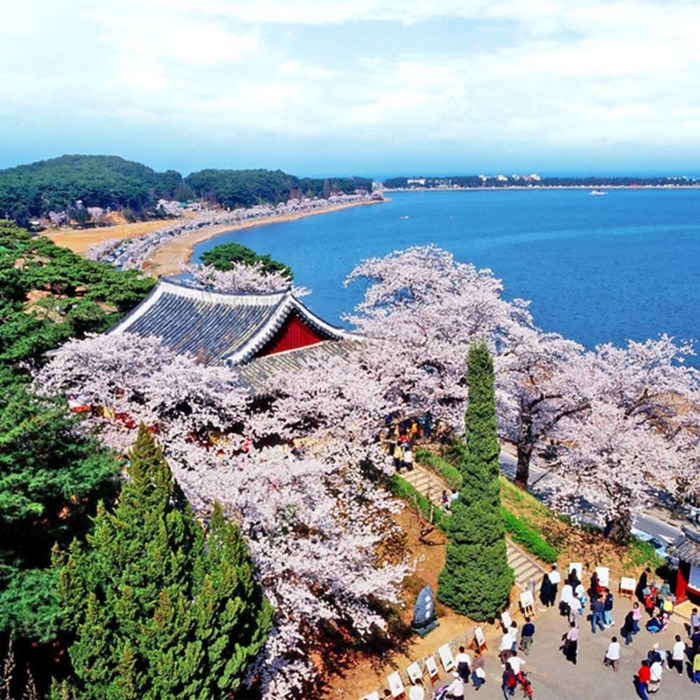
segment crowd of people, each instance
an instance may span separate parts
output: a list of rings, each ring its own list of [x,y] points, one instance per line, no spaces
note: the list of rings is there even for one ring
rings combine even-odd
[[[545,575],[540,593],[541,602],[547,607],[555,605],[558,593],[560,615],[567,617],[568,627],[562,636],[561,650],[567,660],[573,664],[577,664],[580,619],[585,608],[589,604],[591,629],[592,634],[604,631],[615,624],[612,615],[614,596],[610,590],[601,585],[596,574],[591,577],[590,586],[586,589],[579,579],[579,572],[572,567],[559,592],[559,587],[563,580],[557,566],[553,565],[552,570]],[[666,650],[661,650],[659,641],[654,643],[643,658],[635,676],[635,686],[640,700],[646,700],[660,689],[664,668],[674,670],[679,674],[683,674],[687,657],[690,665],[690,675],[693,683],[700,683],[700,613],[694,607],[687,627],[689,637],[685,642],[681,634],[676,634]],[[650,580],[651,571],[648,567],[640,576],[635,591],[636,599],[621,624],[620,632],[626,646],[633,644],[635,636],[641,631],[643,614],[648,616],[643,626],[649,633],[658,634],[668,630],[676,602],[668,581]],[[618,672],[620,667],[621,649],[620,637],[613,635],[607,647],[603,659],[604,665]]]
[[[610,589],[599,580],[597,573],[593,573],[587,586],[581,582],[581,569],[572,567],[565,578],[554,564],[544,578],[540,596],[544,607],[558,606],[558,613],[566,618],[567,626],[561,638],[560,650],[569,662],[576,665],[578,661],[581,619],[589,619],[592,635],[600,634],[618,624],[622,635],[613,634],[604,651],[602,663],[616,673],[620,672],[622,644],[632,645],[636,635],[644,629],[653,634],[660,634],[667,630],[674,611],[675,600],[668,582],[651,580],[649,568],[640,575],[632,608],[616,623],[613,617],[615,597]],[[684,639],[682,634],[674,634],[667,645],[654,641],[645,652],[634,678],[637,695],[643,700],[659,691],[665,669],[682,675],[687,667],[693,683],[700,683],[700,613],[693,607],[688,626],[688,638]],[[510,621],[501,638],[497,651],[501,667],[501,689],[505,700],[515,697],[515,691],[520,687],[525,697],[533,697],[533,688],[525,669],[536,631],[535,625],[530,617],[525,617],[521,629],[516,621]],[[455,659],[456,669],[450,682],[435,688],[433,700],[453,700],[465,697],[466,691],[471,685],[477,692],[486,681],[484,656],[479,649],[472,655],[461,645]],[[411,685],[408,700],[428,700],[423,682]],[[643,623],[645,612],[647,620]]]
[[[386,425],[380,436],[386,450],[391,457],[393,465],[397,472],[413,470],[415,461],[414,446],[417,440],[421,437],[429,438],[431,434],[432,424],[431,416],[428,414],[424,416],[407,418],[399,420],[392,416],[387,416]]]

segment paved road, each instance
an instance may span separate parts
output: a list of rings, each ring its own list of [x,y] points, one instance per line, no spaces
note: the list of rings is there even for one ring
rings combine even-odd
[[[664,512],[661,518],[656,515],[653,509],[635,512],[634,521],[634,527],[654,537],[664,544],[670,543],[681,533],[680,525],[687,521],[679,520],[674,520]],[[545,466],[533,459],[530,470],[530,478],[529,482],[530,490],[533,494],[546,500],[549,490],[548,485],[553,477]],[[515,477],[516,458],[506,451],[502,451],[500,455],[501,468],[504,475],[511,480]]]

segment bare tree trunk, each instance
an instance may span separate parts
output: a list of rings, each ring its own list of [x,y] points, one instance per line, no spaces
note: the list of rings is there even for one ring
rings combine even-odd
[[[632,523],[631,515],[629,509],[621,509],[615,517],[607,521],[604,532],[605,536],[616,544],[625,545],[629,542]]]
[[[520,422],[517,446],[517,462],[514,483],[518,488],[527,491],[528,485],[530,461],[534,445],[533,434],[533,425],[532,416],[527,406],[521,405]]]

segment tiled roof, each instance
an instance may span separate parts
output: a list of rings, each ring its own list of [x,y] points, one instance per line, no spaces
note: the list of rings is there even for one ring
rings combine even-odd
[[[679,535],[678,538],[666,547],[666,554],[691,564],[691,565],[700,567],[700,533],[684,526],[681,527],[683,535]]]
[[[272,294],[231,294],[197,289],[172,280],[161,280],[149,296],[114,328],[109,333],[132,333],[142,336],[158,336],[167,347],[178,353],[189,353],[204,364],[214,366],[226,364],[237,365],[250,360],[274,335],[291,313],[296,312],[324,338],[337,340],[348,336],[346,332],[325,322],[311,312],[288,291]]]
[[[235,368],[236,374],[240,378],[240,383],[256,395],[264,394],[269,386],[268,382],[271,377],[282,374],[293,374],[303,368],[304,364],[310,361],[316,362],[330,356],[340,356],[347,357],[357,345],[359,341],[348,338],[339,341],[328,340],[310,346],[257,358]]]

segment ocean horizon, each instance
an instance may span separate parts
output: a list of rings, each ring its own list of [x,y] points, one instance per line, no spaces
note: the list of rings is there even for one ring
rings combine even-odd
[[[640,341],[666,333],[680,340],[698,339],[700,327],[696,298],[700,284],[700,189],[613,189],[605,196],[591,196],[586,189],[546,189],[524,190],[440,190],[391,193],[391,201],[371,207],[360,207],[294,221],[223,233],[195,247],[193,260],[216,245],[233,240],[290,265],[295,275],[295,283],[313,290],[305,300],[310,308],[333,324],[348,325],[342,320],[362,298],[364,287],[356,282],[345,289],[343,279],[362,260],[412,246],[433,244],[452,252],[457,260],[488,268],[504,283],[504,297],[528,299],[536,325],[577,341],[589,348],[608,341],[620,346],[629,340]],[[700,366],[697,356],[690,363]]]

